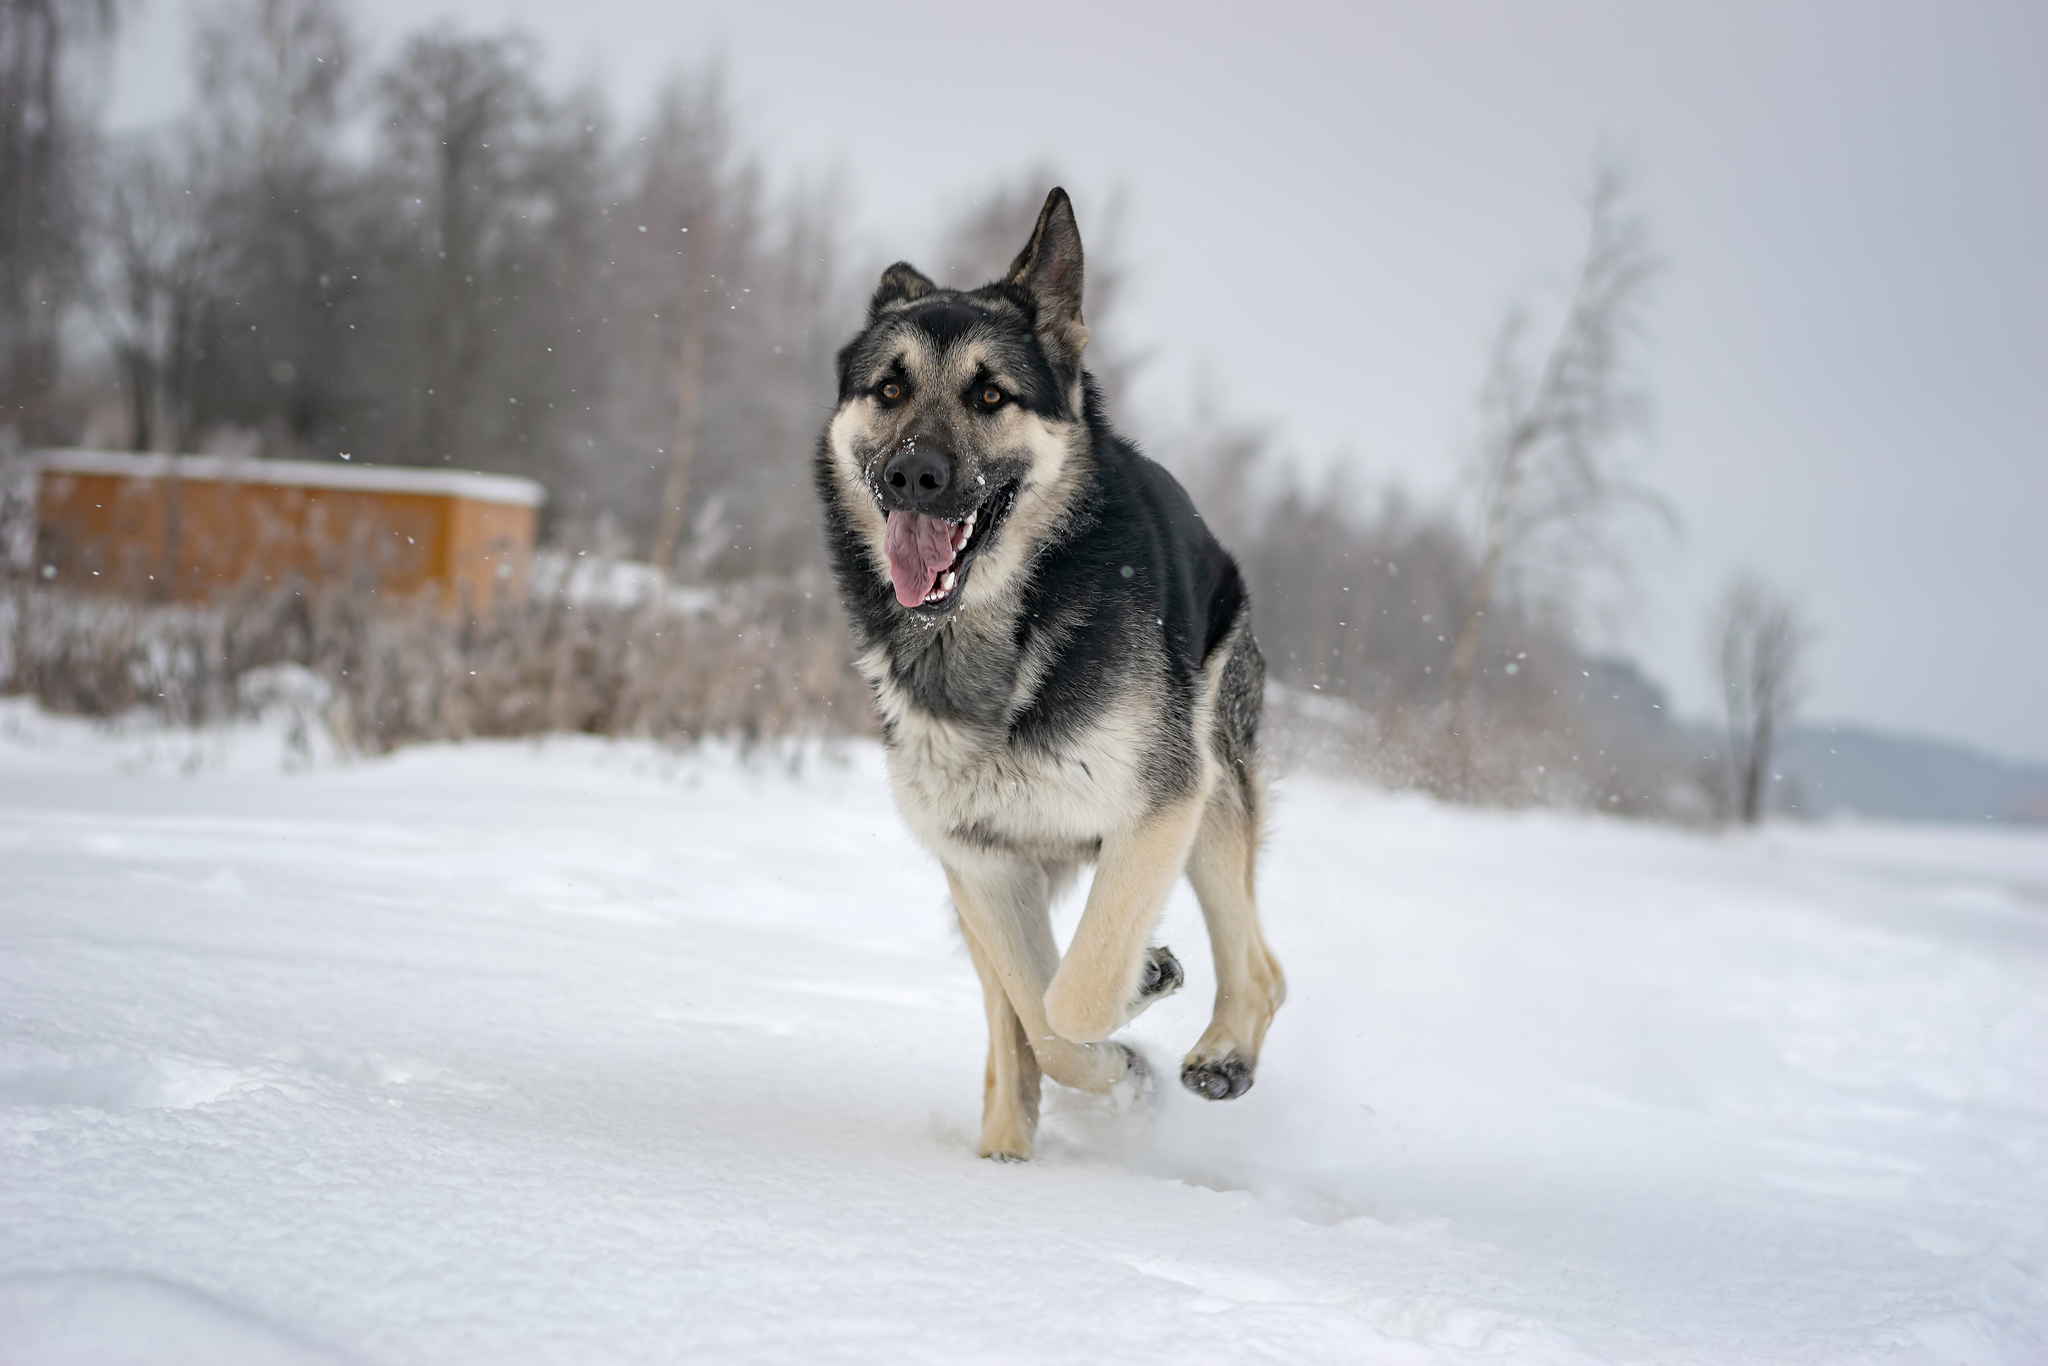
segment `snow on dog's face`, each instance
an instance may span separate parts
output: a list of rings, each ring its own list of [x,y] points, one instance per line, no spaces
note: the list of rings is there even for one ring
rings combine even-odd
[[[876,572],[887,576],[897,603],[908,612],[938,617],[967,600],[978,570],[975,597],[996,592],[1023,562],[1020,546],[1031,544],[1065,509],[1070,453],[1085,436],[1080,358],[1088,336],[1080,316],[1082,262],[1079,236],[1065,192],[1054,190],[1028,244],[1004,279],[971,292],[942,289],[905,262],[888,268],[871,303],[866,328],[839,354],[840,403],[827,432],[826,453],[838,503],[869,545]]]

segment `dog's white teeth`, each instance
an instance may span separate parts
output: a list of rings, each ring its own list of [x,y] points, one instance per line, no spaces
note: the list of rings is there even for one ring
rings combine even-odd
[[[949,571],[942,575],[940,582],[940,589],[942,594],[951,592],[956,584],[957,578],[956,573]]]

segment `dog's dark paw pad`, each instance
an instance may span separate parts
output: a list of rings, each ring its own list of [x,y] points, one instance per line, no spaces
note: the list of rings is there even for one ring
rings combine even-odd
[[[1196,1094],[1210,1100],[1229,1100],[1241,1096],[1251,1088],[1254,1078],[1252,1065],[1233,1052],[1220,1058],[1184,1064],[1181,1075],[1183,1085]]]
[[[1184,984],[1185,973],[1176,956],[1165,945],[1150,948],[1142,970],[1137,995],[1138,1002],[1147,1002],[1170,994]]]

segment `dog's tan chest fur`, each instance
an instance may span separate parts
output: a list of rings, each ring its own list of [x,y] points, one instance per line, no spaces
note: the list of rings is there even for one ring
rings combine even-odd
[[[1127,692],[1100,717],[1050,752],[1018,745],[1006,735],[937,718],[910,702],[886,679],[877,685],[878,699],[894,733],[887,760],[897,802],[914,834],[941,857],[978,856],[997,851],[1028,854],[1063,862],[1089,857],[1104,838],[1142,818],[1149,804],[1140,769],[1152,709],[1139,691]]]

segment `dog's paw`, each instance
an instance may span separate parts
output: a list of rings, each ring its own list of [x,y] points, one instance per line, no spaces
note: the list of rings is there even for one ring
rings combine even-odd
[[[1251,1089],[1254,1079],[1254,1066],[1235,1051],[1219,1057],[1200,1059],[1191,1058],[1183,1064],[1181,1079],[1184,1086],[1197,1095],[1212,1100],[1228,1100],[1237,1098]]]
[[[993,1112],[984,1114],[981,1136],[976,1150],[979,1157],[1005,1163],[1028,1161],[1032,1155],[1036,1125],[1036,1105],[1027,1109],[996,1106]]]
[[[1119,1043],[1114,1046],[1120,1049],[1126,1057],[1126,1074],[1113,1085],[1108,1093],[1116,1113],[1122,1114],[1148,1102],[1156,1092],[1151,1067],[1143,1054],[1129,1045]]]
[[[1133,1013],[1171,994],[1184,984],[1185,973],[1177,958],[1167,946],[1157,946],[1148,950],[1141,972]]]
[[[976,1152],[979,1157],[1003,1163],[1015,1163],[1028,1161],[1032,1155],[1033,1135],[1024,1127],[1013,1125],[986,1126]]]

